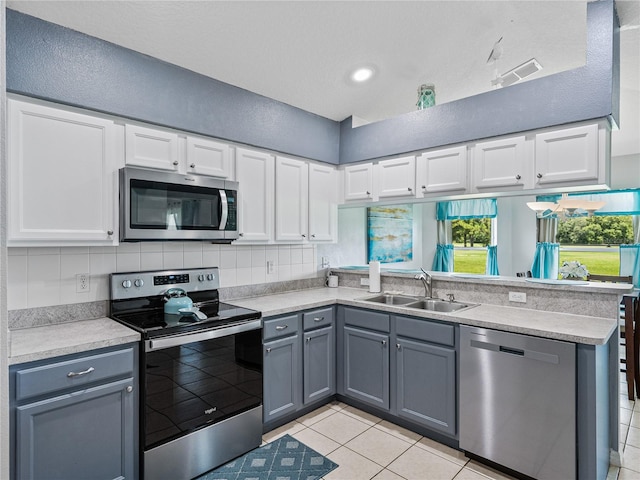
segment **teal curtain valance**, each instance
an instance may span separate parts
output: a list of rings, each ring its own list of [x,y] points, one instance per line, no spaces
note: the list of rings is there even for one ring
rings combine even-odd
[[[437,220],[465,220],[477,218],[495,218],[497,215],[497,203],[496,199],[473,199],[471,200],[464,200],[440,202],[437,203]]]
[[[593,214],[598,216],[627,215],[640,215],[640,189],[630,189],[626,190],[615,190],[597,193],[569,193],[567,197],[592,201],[601,201],[606,202],[605,206]],[[556,202],[561,199],[561,195],[546,195],[537,197],[537,202]]]

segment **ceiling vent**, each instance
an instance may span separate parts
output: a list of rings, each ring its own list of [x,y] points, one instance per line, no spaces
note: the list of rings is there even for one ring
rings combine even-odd
[[[532,75],[542,69],[542,67],[539,62],[535,59],[531,59],[526,62],[503,74],[499,77],[502,79],[501,86],[504,87],[511,85],[520,81]]]

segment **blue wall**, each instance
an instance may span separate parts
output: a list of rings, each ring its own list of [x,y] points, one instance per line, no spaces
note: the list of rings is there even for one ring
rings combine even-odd
[[[339,123],[81,33],[7,9],[7,91],[214,137],[330,163],[350,163],[500,135],[573,122],[610,116],[617,122],[619,107],[619,40],[613,0],[601,0],[587,4],[587,59],[584,67],[519,84],[352,129],[350,118]]]

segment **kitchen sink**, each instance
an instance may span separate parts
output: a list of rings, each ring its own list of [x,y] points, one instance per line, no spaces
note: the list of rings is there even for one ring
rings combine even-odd
[[[448,313],[457,311],[474,306],[476,305],[457,302],[453,302],[437,299],[424,299],[417,302],[406,304],[405,306],[418,309]]]
[[[377,296],[361,299],[365,301],[391,305],[405,305],[416,302],[417,298],[415,297],[402,295],[390,294],[383,294]]]
[[[476,304],[471,304],[453,301],[450,301],[434,298],[435,299],[412,296],[396,294],[383,294],[371,297],[362,298],[363,301],[389,305],[401,306],[413,309],[417,309],[445,313],[449,313],[476,306]]]

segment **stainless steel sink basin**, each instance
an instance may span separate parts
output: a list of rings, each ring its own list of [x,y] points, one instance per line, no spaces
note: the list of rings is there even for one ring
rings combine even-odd
[[[411,296],[388,294],[383,294],[372,297],[361,299],[365,301],[391,305],[406,305],[411,303],[416,302],[417,298]]]
[[[372,297],[362,298],[361,300],[375,303],[405,307],[413,309],[417,309],[445,313],[449,313],[476,306],[476,304],[471,304],[453,301],[449,301],[435,298],[433,299],[414,296],[395,294],[382,294]]]
[[[476,304],[469,304],[436,299],[424,299],[413,303],[404,304],[407,308],[412,308],[433,311],[447,313],[453,312],[474,306]]]

